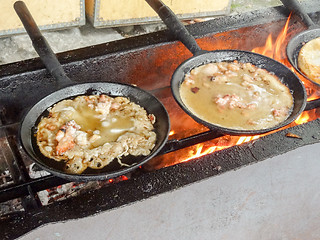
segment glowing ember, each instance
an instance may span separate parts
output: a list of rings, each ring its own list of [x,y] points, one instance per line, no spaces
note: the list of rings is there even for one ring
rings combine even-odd
[[[311,120],[313,120],[317,118],[317,115],[315,110],[311,110],[311,111],[304,112],[295,120],[295,124],[297,124],[297,125],[305,123]]]
[[[221,150],[227,147],[218,147],[216,146],[210,147],[207,149],[203,151],[204,144],[198,144],[196,145],[195,146],[196,150],[195,151],[191,150],[189,152],[189,157],[185,158],[187,159],[182,160],[182,162],[189,161],[189,160],[197,158],[214,152],[218,150]]]
[[[231,147],[235,145],[239,145],[243,143],[245,143],[259,138],[263,135],[256,135],[254,136],[243,136],[239,137],[238,141],[234,144],[233,145],[230,141],[230,144],[225,146],[212,146],[204,150],[204,145],[203,143],[195,145],[195,150],[190,150],[189,152],[189,156],[180,162],[190,161],[189,160],[197,158],[205,155],[210,154],[216,151],[217,151]]]
[[[236,144],[237,145],[239,145],[243,143],[249,142],[249,141],[257,139],[261,137],[261,135],[258,135],[254,136],[250,136],[248,137],[244,136],[240,137]]]
[[[120,180],[128,180],[128,177],[123,175],[119,177],[122,179]]]

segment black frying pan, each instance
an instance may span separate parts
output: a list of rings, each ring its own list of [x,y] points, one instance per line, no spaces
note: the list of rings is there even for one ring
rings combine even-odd
[[[299,69],[298,64],[298,57],[300,50],[304,44],[316,38],[320,37],[320,26],[315,24],[311,19],[297,0],[281,0],[285,7],[294,12],[300,15],[300,16],[308,28],[306,31],[303,31],[293,37],[289,42],[286,49],[287,55],[288,58],[292,66],[303,76],[317,85],[320,86],[320,84],[310,79]]]
[[[167,141],[170,125],[168,113],[160,101],[155,97],[149,93],[139,88],[130,85],[106,82],[101,82],[77,84],[73,82],[68,78],[53,52],[43,36],[41,34],[26,6],[23,2],[19,1],[14,4],[14,7],[30,37],[36,50],[46,67],[56,79],[58,84],[59,90],[55,91],[39,101],[27,112],[22,122],[20,132],[20,139],[23,147],[33,160],[44,169],[60,177],[75,181],[79,181],[100,180],[117,177],[135,169],[146,162],[158,153]],[[122,162],[132,165],[129,167],[121,167],[115,160],[104,168],[99,170],[94,170],[88,169],[81,174],[68,174],[63,171],[64,164],[45,157],[40,153],[36,143],[35,132],[35,128],[42,117],[48,114],[47,109],[59,101],[81,95],[100,94],[102,93],[111,96],[123,96],[145,108],[147,112],[155,115],[157,121],[154,125],[157,138],[155,146],[149,155],[140,157],[128,156],[122,159]]]
[[[159,0],[145,0],[157,13],[169,29],[171,33],[187,47],[194,56],[188,59],[177,68],[174,73],[171,80],[171,86],[174,98],[186,113],[198,122],[210,128],[226,134],[241,135],[252,135],[264,133],[280,128],[292,122],[299,116],[306,106],[306,100],[307,98],[305,88],[303,84],[297,76],[284,65],[272,59],[262,55],[250,52],[237,50],[225,50],[205,51],[200,48],[193,37],[170,9]],[[275,126],[270,128],[258,130],[239,130],[218,126],[203,120],[196,116],[186,107],[181,98],[179,90],[180,86],[184,80],[185,74],[189,72],[194,68],[210,62],[234,61],[237,60],[238,62],[251,63],[270,72],[275,73],[283,83],[289,87],[294,99],[294,104],[293,109],[290,115],[286,120]]]

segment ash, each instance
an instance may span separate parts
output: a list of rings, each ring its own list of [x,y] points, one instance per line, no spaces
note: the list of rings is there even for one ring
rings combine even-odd
[[[24,211],[24,209],[21,203],[21,200],[19,199],[14,199],[0,204],[0,216],[3,216],[11,213],[22,212]]]
[[[0,203],[0,216],[16,212],[24,211],[24,209],[21,203],[21,200],[19,199],[14,199],[3,203]],[[14,183],[9,171],[7,170],[1,170],[0,177],[0,188],[6,187]]]
[[[86,193],[91,190],[93,190],[101,188],[101,186],[99,182],[77,183],[71,182],[60,186],[45,190],[38,192],[38,196],[40,200],[42,205],[47,205],[54,202],[63,200],[76,196]]]
[[[47,205],[57,201],[60,201],[84,194],[90,191],[99,189],[107,185],[128,179],[129,175],[125,176],[121,176],[114,179],[110,179],[102,181],[93,181],[80,183],[76,182],[72,182],[68,183],[55,187],[41,191],[37,193],[40,201],[43,206]],[[49,175],[51,174],[48,172],[43,170],[33,163],[29,168],[29,174],[31,178],[37,178]]]
[[[40,201],[43,206],[47,205],[55,202],[60,201],[67,199],[87,193],[93,190],[97,190],[108,185],[122,181],[128,179],[128,176],[120,176],[120,177],[112,179],[110,179],[102,181],[94,181],[86,182],[82,183],[72,182],[62,185],[41,191],[37,193]]]

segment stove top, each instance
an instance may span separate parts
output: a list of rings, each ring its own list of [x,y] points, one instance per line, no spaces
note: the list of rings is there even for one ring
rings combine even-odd
[[[48,94],[54,91],[55,81],[43,67],[39,58],[2,66],[0,70],[0,116],[3,125],[0,129],[1,177],[0,198],[6,208],[11,208],[10,213],[0,216],[6,239],[14,238],[45,223],[85,217],[162,193],[232,170],[287,152],[302,146],[319,142],[320,136],[317,131],[320,123],[318,119],[304,124],[290,127],[252,141],[199,157],[191,161],[179,161],[173,154],[189,151],[187,147],[203,142],[213,141],[217,145],[236,140],[230,136],[222,136],[195,122],[178,107],[170,93],[170,78],[176,67],[191,55],[180,43],[169,37],[167,30],[59,54],[57,54],[68,76],[77,82],[86,82],[107,81],[134,84],[151,92],[160,99],[167,109],[175,132],[159,155],[144,166],[126,176],[92,183],[72,183],[42,171],[34,165],[21,148],[18,137],[19,123],[29,107]],[[270,32],[277,34],[283,27],[290,12],[280,6],[212,20],[187,26],[191,33],[197,37],[200,46],[207,50],[214,50],[217,45],[223,42],[225,48],[236,48],[249,51],[253,48],[249,41],[265,42]],[[314,22],[320,22],[319,6],[309,6]],[[301,22],[295,20],[292,31],[305,29]],[[67,184],[68,197],[61,199],[59,193]],[[43,198],[43,194],[53,197],[47,202]],[[309,110],[319,105],[309,105]],[[161,156],[166,156],[165,162]]]

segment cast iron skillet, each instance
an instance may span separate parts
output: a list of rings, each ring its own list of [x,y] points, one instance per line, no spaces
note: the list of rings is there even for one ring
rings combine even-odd
[[[298,57],[300,50],[304,44],[318,37],[320,37],[320,26],[315,24],[311,19],[297,0],[281,0],[285,7],[294,12],[300,15],[300,16],[308,28],[306,31],[303,31],[293,37],[289,42],[286,49],[287,55],[288,58],[292,66],[303,76],[307,79],[319,86],[320,86],[320,83],[318,83],[312,80],[301,71],[298,66]]]
[[[33,160],[44,169],[60,177],[74,181],[79,181],[100,180],[117,177],[135,169],[146,162],[158,153],[167,141],[170,125],[168,113],[160,101],[155,97],[149,93],[139,88],[130,85],[107,82],[101,82],[77,84],[71,81],[66,75],[62,67],[45,39],[41,34],[26,6],[23,2],[19,1],[14,4],[14,7],[30,37],[34,46],[47,68],[57,80],[60,89],[48,95],[32,106],[25,116],[22,122],[20,132],[20,139],[23,147]],[[35,128],[42,117],[48,114],[47,108],[62,100],[72,98],[79,95],[101,94],[101,92],[110,96],[123,96],[145,108],[147,112],[155,115],[157,121],[154,125],[157,138],[155,146],[149,155],[140,157],[128,156],[122,159],[123,162],[131,165],[128,167],[121,167],[115,160],[104,168],[99,170],[88,169],[81,174],[70,174],[66,173],[62,170],[64,165],[63,163],[44,157],[40,152],[37,146],[35,136]]]
[[[191,34],[187,30],[174,13],[164,4],[159,0],[145,0],[157,13],[169,29],[171,33],[187,47],[194,56],[183,62],[175,71],[171,80],[171,87],[173,95],[175,99],[185,112],[198,122],[206,126],[211,129],[216,130],[224,134],[241,135],[252,135],[264,133],[280,128],[292,122],[299,116],[306,106],[306,101],[307,97],[304,85],[297,76],[284,65],[272,59],[262,55],[250,52],[235,50],[225,50],[205,51],[200,48]],[[288,86],[294,98],[294,104],[293,109],[290,115],[286,120],[275,126],[270,128],[255,130],[240,130],[218,126],[203,120],[195,115],[193,113],[183,102],[181,98],[179,89],[184,79],[185,74],[189,72],[196,67],[211,62],[219,62],[226,61],[230,62],[235,60],[246,63],[251,63],[270,72],[275,73],[284,84]]]

